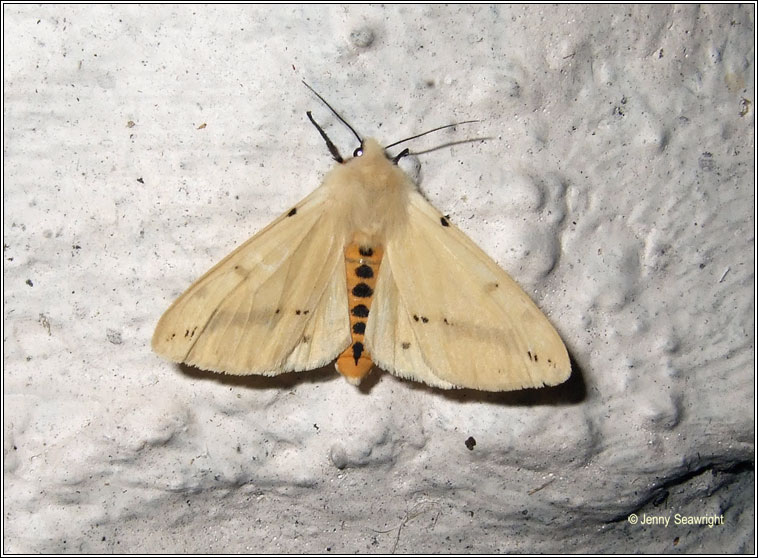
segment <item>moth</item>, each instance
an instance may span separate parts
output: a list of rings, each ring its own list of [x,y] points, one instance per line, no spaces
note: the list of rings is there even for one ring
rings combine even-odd
[[[212,371],[237,375],[258,374],[267,376],[319,368],[331,362],[348,381],[357,385],[375,365],[397,376],[441,388],[471,388],[489,391],[504,391],[560,384],[570,376],[571,368],[567,351],[558,333],[529,297],[500,267],[425,198],[397,163],[409,150],[390,157],[386,149],[426,134],[420,134],[384,147],[374,139],[361,137],[320,95],[311,89],[354,134],[360,145],[346,160],[308,111],[307,115],[321,135],[337,163],[314,191],[226,257],[187,289],[159,319],[152,341],[153,350],[167,359]]]

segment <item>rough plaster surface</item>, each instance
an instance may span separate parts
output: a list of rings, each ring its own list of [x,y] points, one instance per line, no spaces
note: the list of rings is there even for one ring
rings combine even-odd
[[[4,6],[4,539],[5,552],[754,552],[754,20],[754,6],[222,6]],[[405,162],[427,196],[518,280],[557,326],[575,360],[572,379],[558,388],[503,394],[437,391],[376,372],[360,391],[339,378],[332,368],[274,378],[230,378],[164,363],[148,346],[156,321],[172,300],[213,263],[316,187],[331,163],[322,141],[303,114],[311,108],[345,153],[354,149],[352,138],[303,86],[307,79],[363,133],[389,142],[452,121],[477,118],[484,122],[413,142],[415,152],[466,139],[490,138],[436,149]],[[723,525],[675,525],[678,517],[723,516]],[[669,525],[631,524],[631,514],[648,521],[669,517]]]

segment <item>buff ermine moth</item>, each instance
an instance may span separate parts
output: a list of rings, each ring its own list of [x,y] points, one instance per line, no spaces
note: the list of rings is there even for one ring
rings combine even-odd
[[[442,388],[471,388],[490,391],[505,391],[563,383],[572,371],[566,348],[556,330],[523,290],[487,255],[424,198],[397,162],[409,152],[407,148],[392,158],[385,149],[417,136],[383,147],[374,139],[362,137],[316,93],[357,138],[360,145],[347,160],[307,112],[337,163],[317,189],[221,261],[186,290],[160,318],[152,340],[153,349],[167,359],[222,373],[271,375],[318,368],[336,359],[337,370],[356,385],[372,369],[372,362],[392,374]]]

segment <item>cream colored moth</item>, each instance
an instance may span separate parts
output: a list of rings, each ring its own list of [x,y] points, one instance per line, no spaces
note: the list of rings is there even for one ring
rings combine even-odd
[[[424,198],[407,174],[397,164],[408,148],[392,158],[385,150],[424,133],[384,147],[374,139],[364,139],[315,92],[311,89],[356,136],[361,146],[346,160],[308,112],[308,117],[321,134],[337,164],[325,177],[320,187],[226,257],[187,289],[159,319],[152,341],[153,350],[165,358],[212,371],[238,375],[258,374],[269,376],[318,368],[336,360],[336,369],[351,383],[358,384],[370,371],[374,363],[390,373],[441,388],[471,388],[489,391],[505,391],[561,384],[572,372],[568,354],[560,336],[530,298],[499,266]]]

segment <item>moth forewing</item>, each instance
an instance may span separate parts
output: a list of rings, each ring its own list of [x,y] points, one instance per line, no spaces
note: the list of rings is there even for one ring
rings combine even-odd
[[[342,241],[335,232],[335,223],[329,219],[328,198],[324,189],[319,188],[233,252],[194,283],[172,304],[159,321],[152,339],[153,349],[167,359],[218,372],[273,375],[293,370],[313,369],[330,362],[350,339],[348,321],[345,314],[346,298],[344,277],[338,271],[342,262]]]
[[[566,348],[550,323],[518,285],[488,256],[418,193],[410,200],[408,230],[388,241],[385,265],[390,268],[398,298],[395,313],[385,312],[376,316],[380,322],[370,331],[395,331],[396,344],[405,356],[400,361],[423,361],[438,381],[456,386],[496,391],[502,391],[557,384],[566,380],[571,372]],[[391,367],[399,358],[389,352],[390,345],[380,343],[378,338],[371,337],[368,344],[378,364]],[[404,376],[412,376],[413,370],[402,370]]]

